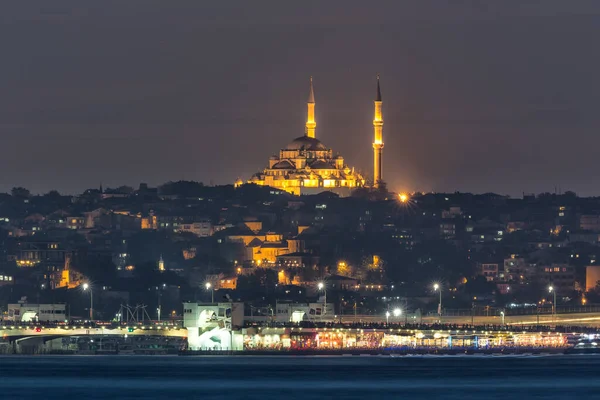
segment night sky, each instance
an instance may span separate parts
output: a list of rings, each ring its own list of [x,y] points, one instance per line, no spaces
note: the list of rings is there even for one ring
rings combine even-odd
[[[303,132],[310,74],[314,76],[318,138],[345,157],[348,164],[372,175],[372,123],[376,73],[380,73],[384,106],[384,178],[392,190],[497,192],[517,196],[524,192],[554,191],[556,186],[585,195],[600,195],[600,79],[600,2],[596,0],[483,1],[403,0],[382,1],[346,0],[261,1],[181,0],[81,0],[73,1],[6,1],[0,14],[0,132],[2,140],[0,162],[0,192],[19,185],[41,194],[55,188],[65,193],[78,193],[89,187],[148,184],[184,179],[217,184],[231,183],[238,177],[246,178],[266,166],[268,157]]]

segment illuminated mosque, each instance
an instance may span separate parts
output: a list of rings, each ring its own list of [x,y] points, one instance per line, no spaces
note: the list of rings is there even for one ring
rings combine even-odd
[[[343,195],[349,195],[354,188],[367,186],[365,177],[344,163],[344,158],[336,154],[315,137],[316,126],[315,117],[315,99],[313,85],[311,76],[309,96],[307,103],[307,118],[305,130],[305,134],[293,140],[284,148],[280,150],[279,155],[270,157],[268,167],[261,172],[254,174],[248,182],[263,186],[268,186],[297,195],[318,193],[324,191],[330,191]],[[373,177],[374,187],[378,187],[382,177],[381,173],[382,167],[381,158],[383,146],[382,135],[383,126],[382,111],[382,101],[378,75],[377,80],[377,94],[374,102],[375,112],[373,123],[374,129],[374,168]],[[243,184],[242,180],[237,180],[236,186]]]

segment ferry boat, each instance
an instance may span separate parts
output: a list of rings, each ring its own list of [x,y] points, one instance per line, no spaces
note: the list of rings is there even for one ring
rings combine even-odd
[[[587,338],[581,340],[576,344],[572,347],[566,350],[564,354],[600,354],[600,340],[595,338]]]

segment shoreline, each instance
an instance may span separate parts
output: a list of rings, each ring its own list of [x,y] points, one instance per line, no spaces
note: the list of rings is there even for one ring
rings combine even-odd
[[[408,350],[388,349],[373,349],[303,350],[252,350],[230,351],[197,351],[187,350],[176,352],[141,352],[137,353],[104,351],[100,352],[75,352],[53,351],[34,353],[26,353],[0,354],[0,359],[4,357],[15,357],[74,356],[101,356],[110,357],[123,356],[150,357],[179,356],[188,357],[224,357],[228,356],[237,357],[241,356],[274,357],[313,357],[317,356],[330,357],[388,357],[395,358],[433,356],[441,357],[484,356],[498,357],[531,356],[586,355],[600,355],[600,350],[577,349],[571,348],[529,348],[517,349],[513,348],[491,349],[412,349]]]
[[[504,348],[484,349],[466,348],[444,349],[333,349],[329,350],[321,349],[293,350],[256,350],[222,351],[188,350],[178,352],[180,356],[277,356],[411,356],[434,355],[444,356],[461,355],[539,355],[562,354],[574,354],[572,348]]]

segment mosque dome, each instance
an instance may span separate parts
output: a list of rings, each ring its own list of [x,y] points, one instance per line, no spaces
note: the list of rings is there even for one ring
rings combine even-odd
[[[315,137],[316,126],[315,115],[315,99],[311,77],[309,97],[307,103],[307,116],[304,135],[296,138],[280,149],[278,156],[274,155],[269,158],[267,168],[253,175],[248,182],[263,186],[270,187],[296,195],[327,190],[339,193],[349,194],[351,190],[365,185],[365,178],[359,173],[345,165],[342,157],[334,154],[332,150]],[[376,104],[376,116],[375,127],[379,129],[376,133],[380,132],[383,121],[377,113],[381,107],[380,94],[378,93]],[[380,134],[376,138],[376,148],[380,150],[384,146]]]
[[[289,144],[286,146],[285,150],[304,150],[321,151],[325,151],[327,150],[326,146],[321,143],[318,139],[306,136],[302,136],[295,139]]]

